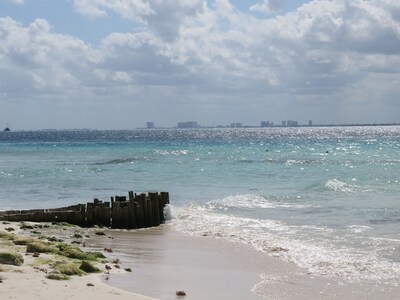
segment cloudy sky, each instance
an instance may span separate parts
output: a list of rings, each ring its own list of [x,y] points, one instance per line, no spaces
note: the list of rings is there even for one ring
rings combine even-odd
[[[292,119],[304,124],[313,119],[314,124],[345,123],[400,122],[400,0],[322,0],[316,1],[272,0],[12,0],[0,0],[0,127],[9,124],[14,129],[75,128],[127,129],[145,126],[145,121],[154,121],[157,126],[176,126],[178,121],[197,121],[202,125],[225,125],[234,121],[256,126],[263,120],[279,123],[283,120]]]

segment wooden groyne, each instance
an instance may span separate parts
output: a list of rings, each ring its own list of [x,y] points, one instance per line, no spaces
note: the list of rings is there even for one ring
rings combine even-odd
[[[111,197],[111,201],[103,201],[96,199],[92,202],[65,207],[52,209],[13,210],[0,212],[0,220],[9,221],[54,222],[65,222],[83,227],[100,226],[123,229],[133,229],[157,226],[165,222],[164,213],[164,208],[169,202],[169,192],[153,192],[137,194],[130,190],[128,196],[119,196]]]

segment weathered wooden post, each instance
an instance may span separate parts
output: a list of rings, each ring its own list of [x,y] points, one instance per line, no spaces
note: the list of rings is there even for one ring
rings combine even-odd
[[[128,203],[128,215],[129,219],[128,228],[131,229],[137,228],[137,224],[135,212],[135,207],[134,198],[131,198],[131,199]],[[133,197],[133,195],[131,196]]]
[[[136,220],[137,228],[143,228],[146,226],[145,219],[144,209],[145,201],[145,196],[144,194],[144,198],[141,193],[140,195],[136,195],[135,202],[134,201],[135,211],[135,216]]]
[[[87,226],[93,226],[95,224],[94,213],[94,208],[95,204],[93,203],[87,203],[86,218],[86,222]]]
[[[158,193],[149,193],[149,197],[151,202],[152,212],[152,226],[158,226],[160,225],[160,221],[159,206]]]

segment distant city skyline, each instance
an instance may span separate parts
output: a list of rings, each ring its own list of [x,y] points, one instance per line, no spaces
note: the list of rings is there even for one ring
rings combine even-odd
[[[400,2],[395,0],[350,1],[346,0],[293,1],[251,0],[196,0],[190,1],[112,0],[5,0],[0,3],[0,124],[4,128],[8,122],[11,129],[76,128],[107,129],[129,129],[143,127],[149,119],[160,127],[175,127],[180,120],[191,120],[212,126],[237,124],[259,126],[261,121],[272,122],[277,126],[284,120],[293,120],[306,125],[310,119],[316,124],[400,123]]]

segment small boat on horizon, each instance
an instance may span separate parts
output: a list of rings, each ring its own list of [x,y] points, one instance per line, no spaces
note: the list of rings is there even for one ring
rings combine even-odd
[[[6,127],[5,127],[3,131],[6,132],[12,131],[11,130],[8,126]]]

